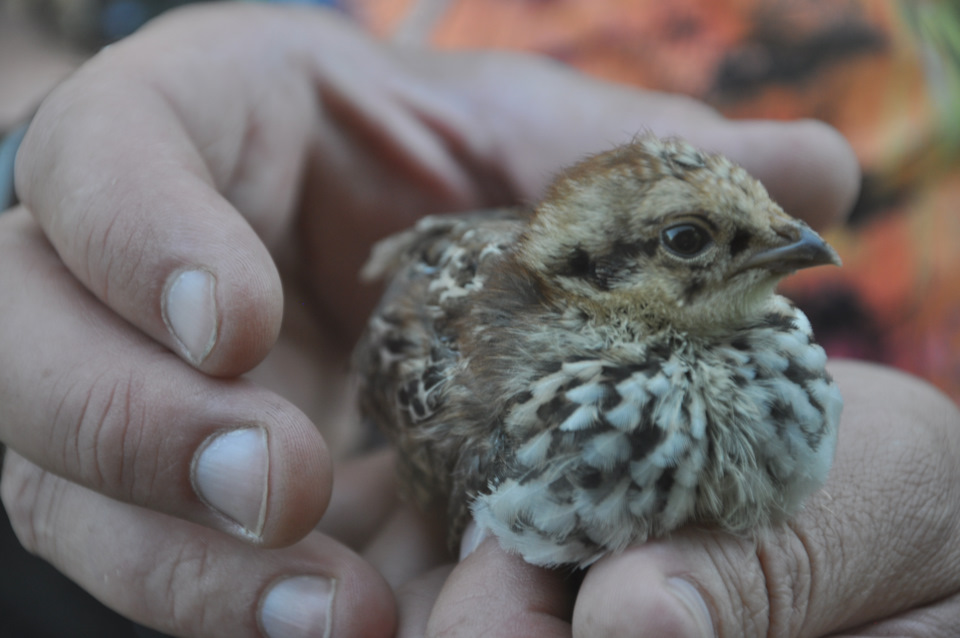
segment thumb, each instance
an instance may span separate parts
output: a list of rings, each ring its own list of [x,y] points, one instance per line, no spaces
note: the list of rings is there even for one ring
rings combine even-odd
[[[883,630],[872,624],[869,635],[892,635],[909,619],[912,635],[937,635],[930,629],[956,618],[957,607],[939,604],[957,594],[957,567],[960,563],[960,529],[958,522],[960,471],[953,460],[960,451],[960,414],[948,400],[921,382],[901,374],[873,366],[847,363],[833,365],[832,371],[845,396],[846,404],[835,464],[827,484],[792,522],[761,530],[749,538],[691,529],[665,539],[644,544],[602,561],[588,572],[576,603],[573,620],[574,635],[594,637],[636,635],[639,627],[644,635],[698,637],[821,636],[844,630],[856,636],[859,628],[879,620]]]

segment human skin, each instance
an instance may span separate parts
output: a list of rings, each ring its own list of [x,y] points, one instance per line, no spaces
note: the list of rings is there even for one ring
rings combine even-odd
[[[168,633],[189,636],[252,636],[279,629],[262,616],[278,609],[272,587],[288,576],[317,575],[336,582],[329,615],[334,636],[613,635],[643,627],[647,635],[825,635],[848,629],[850,635],[931,634],[956,622],[960,554],[957,525],[958,414],[954,406],[924,383],[896,372],[848,361],[831,366],[847,400],[836,464],[828,484],[793,522],[746,540],[695,529],[603,560],[587,572],[577,592],[566,573],[530,567],[486,540],[454,566],[431,522],[396,500],[389,452],[339,461],[357,428],[342,405],[344,383],[337,375],[377,291],[356,285],[356,273],[372,242],[426,214],[535,200],[555,169],[642,131],[679,136],[732,158],[760,179],[785,209],[821,228],[840,219],[855,197],[858,175],[854,156],[838,134],[820,123],[729,122],[689,99],[604,84],[537,58],[498,53],[446,54],[379,44],[332,14],[299,8],[235,6],[179,10],[97,56],[50,95],[36,116],[17,161],[17,188],[24,207],[0,216],[0,439],[9,447],[0,489],[21,542],[119,612]],[[210,484],[197,471],[213,436],[255,431],[251,469]],[[185,312],[173,308],[178,274],[209,273]],[[211,506],[226,493],[235,499],[219,510]],[[320,613],[306,619],[322,627],[329,618]]]

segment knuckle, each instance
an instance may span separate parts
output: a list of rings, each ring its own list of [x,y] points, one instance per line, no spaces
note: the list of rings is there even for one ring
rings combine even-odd
[[[70,375],[83,380],[72,382],[62,394],[62,398],[54,417],[53,436],[59,441],[62,466],[84,484],[108,495],[140,503],[152,491],[156,476],[157,462],[144,435],[148,424],[148,402],[145,384],[140,374],[131,371],[125,375],[106,372],[95,375]]]
[[[805,635],[804,624],[808,617],[808,611],[811,607],[811,596],[816,566],[814,548],[816,544],[802,529],[788,522],[776,532],[776,541],[768,543],[762,541],[757,544],[756,558],[762,574],[767,604],[765,615],[766,634],[756,635],[783,636]]]
[[[91,94],[75,76],[60,84],[39,109],[18,153],[14,175],[17,191],[44,227],[48,237],[57,247],[61,257],[96,295],[109,302],[111,291],[134,277],[150,237],[147,214],[137,202],[135,185],[114,180],[104,171],[91,170],[92,163],[101,161],[100,157],[89,158],[90,139],[100,139],[115,133],[116,120],[102,117],[103,105],[96,103],[102,98]],[[92,64],[77,73],[89,77]],[[84,127],[64,125],[68,122],[83,121]],[[74,161],[83,156],[90,161]]]
[[[155,264],[148,256],[153,254],[157,241],[149,219],[142,206],[138,205],[137,195],[131,184],[119,185],[106,184],[98,187],[90,187],[90,191],[82,201],[74,200],[71,226],[74,232],[61,240],[73,243],[73,248],[66,256],[73,255],[88,287],[108,305],[117,308],[129,316],[140,308],[147,307],[155,292],[151,286],[141,286],[139,282],[153,282],[161,274],[152,268]]]
[[[721,580],[720,587],[711,587],[707,596],[713,599],[707,601],[708,607],[726,612],[714,614],[719,636],[755,636],[780,635],[773,631],[775,619],[774,615],[780,604],[778,586],[771,587],[772,574],[762,539],[744,540],[740,543],[728,543],[729,539],[713,538],[707,540],[706,550]]]
[[[203,542],[190,542],[184,544],[167,560],[157,566],[145,579],[144,586],[149,599],[162,602],[163,607],[152,612],[166,618],[174,632],[195,635],[215,635],[219,624],[214,609],[219,605],[212,605],[205,592],[209,590],[205,584],[218,582],[218,561],[216,555]]]
[[[730,544],[729,539],[710,539],[706,548],[720,581],[706,593],[708,607],[715,609],[714,618],[719,636],[753,637],[806,635],[803,623],[809,607],[814,566],[809,549],[809,541],[786,524],[782,530],[760,530],[754,538]]]
[[[34,116],[15,158],[14,179],[16,190],[22,201],[37,213],[45,211],[48,203],[53,202],[56,195],[49,187],[49,179],[62,173],[70,165],[65,161],[69,154],[64,147],[63,140],[68,139],[71,129],[69,123],[78,105],[73,87],[76,83],[75,78],[69,78],[53,89],[47,100],[43,101]]]

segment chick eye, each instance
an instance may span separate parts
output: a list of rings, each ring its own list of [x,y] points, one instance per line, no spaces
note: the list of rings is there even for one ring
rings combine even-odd
[[[661,242],[669,251],[680,257],[687,258],[696,256],[713,243],[712,237],[706,230],[696,224],[688,223],[682,223],[664,229],[661,234]]]

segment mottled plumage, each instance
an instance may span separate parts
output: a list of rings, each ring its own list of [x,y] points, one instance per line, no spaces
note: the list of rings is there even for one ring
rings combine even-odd
[[[455,540],[470,516],[498,537],[502,545],[538,565],[589,564],[604,554],[693,522],[741,532],[788,516],[824,481],[832,459],[842,401],[804,315],[774,291],[777,281],[797,268],[839,262],[834,251],[803,223],[783,213],[756,180],[721,156],[705,154],[681,141],[648,137],[589,158],[560,175],[533,211],[502,210],[429,218],[378,245],[364,273],[369,278],[390,277],[390,284],[355,354],[363,413],[377,423],[400,450],[402,478],[414,498],[424,507],[441,499]]]

